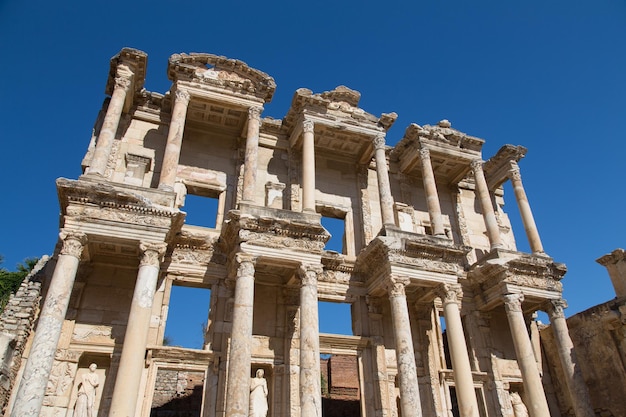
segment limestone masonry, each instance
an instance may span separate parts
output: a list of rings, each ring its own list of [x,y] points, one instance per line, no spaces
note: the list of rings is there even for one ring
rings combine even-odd
[[[52,258],[39,266],[10,301],[0,326],[0,400],[7,416],[280,417],[354,416],[369,417],[470,417],[625,416],[615,393],[588,392],[589,365],[578,364],[572,346],[591,347],[584,333],[608,331],[604,345],[620,370],[626,358],[626,333],[623,326],[626,273],[621,252],[605,262],[621,291],[621,307],[607,305],[599,315],[578,317],[573,343],[564,317],[561,280],[567,269],[545,253],[517,165],[527,152],[523,146],[504,145],[494,156],[482,156],[483,139],[460,132],[446,119],[432,125],[410,124],[395,147],[386,146],[386,133],[396,120],[396,113],[371,114],[359,107],[360,93],[343,86],[321,94],[298,88],[282,121],[262,116],[264,104],[271,100],[276,86],[272,77],[239,61],[209,54],[174,54],[166,66],[172,89],[164,94],[144,90],[147,54],[126,47],[111,60],[104,105],[97,118],[80,178],[56,180],[61,211],[59,242]],[[174,285],[210,289],[209,316],[189,320],[207,322],[202,350],[164,344],[171,292]],[[352,328],[351,335],[319,334],[318,302],[349,303]],[[504,205],[503,183],[511,183],[532,253],[519,253]],[[532,318],[538,309],[549,313],[551,326],[541,326]],[[344,230],[328,230],[321,224],[324,218],[338,219]],[[215,209],[193,212],[192,199],[212,203]],[[332,233],[342,244],[341,253],[325,249]],[[619,386],[609,381],[606,389],[624,390],[624,372]],[[601,360],[596,353],[584,351],[584,360]],[[584,326],[585,319],[611,325]],[[187,212],[200,222],[187,222]]]

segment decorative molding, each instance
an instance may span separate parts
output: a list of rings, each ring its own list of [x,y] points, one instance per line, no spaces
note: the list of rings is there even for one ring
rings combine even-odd
[[[515,294],[507,294],[503,295],[503,299],[506,312],[522,312],[522,304],[525,296],[521,293]]]
[[[64,230],[60,232],[60,238],[63,242],[62,248],[60,252],[61,255],[69,255],[74,257],[80,260],[82,252],[84,247],[87,243],[87,235],[81,232],[69,231]]]
[[[304,119],[302,123],[303,132],[306,133],[313,133],[314,131],[314,122],[308,119]]]
[[[140,257],[140,267],[147,266],[153,266],[159,268],[164,254],[167,248],[167,244],[164,242],[141,242],[139,246],[141,254]]]
[[[298,275],[300,279],[303,286],[310,286],[317,285],[318,279],[318,274],[322,274],[322,270],[320,266],[316,265],[305,264],[301,264],[298,269]]]
[[[120,89],[124,90],[125,94],[130,88],[132,83],[130,78],[126,77],[118,76],[114,78],[115,88],[116,89]]]
[[[256,257],[250,254],[240,252],[235,255],[235,260],[238,265],[237,270],[237,279],[244,277],[254,277],[255,271]]]
[[[393,278],[389,277],[385,282],[385,286],[390,298],[395,297],[406,297],[406,293],[405,289],[409,282],[409,280],[407,279]]]
[[[385,134],[381,133],[379,134],[378,134],[372,138],[372,142],[376,150],[381,149],[385,149],[386,145],[385,136]]]
[[[264,107],[255,106],[248,108],[248,119],[251,120],[255,120],[259,121],[263,108]]]
[[[459,284],[451,284],[443,283],[436,288],[436,293],[439,297],[444,305],[450,303],[455,303],[460,305],[463,295],[462,286]]]
[[[181,89],[176,89],[174,96],[175,96],[175,102],[181,102],[185,104],[188,104],[190,100],[190,94],[187,90]]]
[[[546,310],[548,313],[551,320],[557,318],[565,318],[564,308],[565,310],[568,306],[568,305],[565,299],[559,298],[561,299],[557,299],[549,300],[546,304]]]

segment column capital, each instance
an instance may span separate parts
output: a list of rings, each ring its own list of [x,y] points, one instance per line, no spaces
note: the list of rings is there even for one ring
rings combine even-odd
[[[461,284],[453,284],[443,283],[437,287],[435,291],[438,296],[441,300],[444,305],[451,303],[454,303],[460,306],[461,300],[463,295],[462,288]]]
[[[183,102],[184,104],[188,104],[191,98],[190,94],[187,90],[183,89],[177,88],[174,93],[174,98],[175,102]]]
[[[248,119],[260,120],[260,117],[263,110],[263,107],[259,106],[253,106],[248,108]]]
[[[303,286],[317,284],[318,278],[318,274],[322,272],[322,268],[319,265],[301,264],[300,265],[297,272]]]
[[[409,284],[409,279],[397,278],[388,278],[385,282],[385,286],[390,298],[395,297],[406,297],[405,287]]]
[[[562,298],[558,299],[553,299],[546,302],[545,307],[547,313],[548,313],[551,320],[555,318],[565,318],[564,310],[568,307],[566,300]]]
[[[302,124],[303,132],[308,133],[313,133],[314,129],[314,122],[309,119],[304,119],[302,122]]]
[[[430,152],[428,148],[420,148],[419,151],[419,155],[422,160],[431,158],[430,157]]]
[[[508,177],[512,180],[521,180],[521,174],[519,166],[516,161],[510,161],[510,166],[508,170]]]
[[[386,143],[386,135],[383,133],[378,133],[372,138],[372,142],[376,150],[381,149],[385,149]]]
[[[74,257],[80,260],[82,252],[84,247],[87,243],[87,235],[81,232],[72,231],[68,231],[62,230],[59,235],[60,239],[64,242],[60,253],[62,255],[69,255]]]
[[[140,266],[153,266],[159,268],[164,254],[167,248],[167,244],[164,242],[140,242],[139,246],[140,252]]]
[[[503,295],[503,299],[506,312],[522,312],[522,303],[524,299],[524,295],[521,293],[517,293],[515,294],[507,294]]]
[[[237,270],[237,279],[244,277],[254,276],[257,257],[253,255],[246,253],[240,252],[235,255],[235,260],[238,265]]]
[[[484,161],[481,159],[475,159],[470,162],[470,165],[474,173],[475,173],[478,171],[483,171],[483,167]]]
[[[121,89],[125,91],[126,93],[130,89],[131,83],[131,79],[127,76],[119,76],[119,75],[114,78],[115,89]]]

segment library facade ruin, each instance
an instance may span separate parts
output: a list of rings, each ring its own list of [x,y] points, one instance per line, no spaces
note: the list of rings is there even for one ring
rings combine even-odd
[[[283,120],[260,116],[276,89],[272,77],[239,61],[209,54],[174,54],[166,67],[173,87],[164,94],[144,90],[147,54],[127,47],[112,59],[103,105],[78,179],[57,179],[61,211],[59,244],[52,259],[22,287],[5,314],[0,341],[5,352],[0,391],[7,416],[98,416],[309,417],[343,415],[367,417],[458,416],[595,416],[585,382],[577,369],[563,308],[561,280],[567,269],[545,254],[517,166],[527,149],[507,144],[491,157],[482,157],[483,140],[458,131],[445,119],[433,125],[410,124],[396,146],[387,146],[386,131],[397,121],[395,112],[374,116],[359,107],[360,93],[342,86],[322,94],[299,88]],[[171,291],[178,285],[212,290],[202,349],[168,346],[164,341]],[[549,313],[559,375],[558,396],[548,376],[533,315],[538,309]],[[319,334],[319,302],[349,304],[352,335]],[[503,184],[510,180],[532,253],[518,252],[504,204]],[[186,201],[202,198],[215,204],[205,225],[186,220]],[[342,252],[325,249],[331,234],[321,223],[324,218],[338,219],[343,229],[331,232],[342,241]]]

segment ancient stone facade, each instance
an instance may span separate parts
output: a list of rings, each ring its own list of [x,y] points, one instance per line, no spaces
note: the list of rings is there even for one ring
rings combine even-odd
[[[546,377],[533,312],[547,308],[556,319],[562,317],[561,279],[567,270],[544,252],[517,165],[527,149],[507,144],[485,161],[481,151],[484,141],[456,130],[447,119],[431,125],[410,124],[396,146],[388,147],[386,133],[396,120],[395,112],[374,116],[359,107],[360,94],[343,86],[322,94],[299,88],[283,120],[262,117],[263,105],[271,100],[276,85],[270,76],[239,61],[208,54],[172,54],[166,69],[173,86],[164,95],[143,89],[148,55],[127,47],[111,60],[104,105],[97,119],[80,178],[57,180],[61,212],[60,240],[47,279],[36,331],[30,334],[17,377],[10,380],[6,416],[72,416],[81,377],[94,362],[99,380],[92,415],[118,417],[159,415],[180,403],[187,415],[242,417],[249,414],[250,380],[258,368],[265,372],[268,416],[320,416],[323,410],[320,355],[347,355],[356,366],[355,380],[345,389],[357,389],[361,417],[423,416],[506,417],[559,415]],[[178,285],[212,289],[203,349],[163,346],[171,288]],[[319,334],[319,301],[349,303],[353,335]],[[518,252],[504,204],[503,182],[511,183],[533,253]],[[208,228],[186,220],[186,201],[193,197],[211,199],[218,205]],[[342,253],[324,250],[330,234],[321,224],[322,217],[339,219],[344,223]],[[571,342],[564,319],[555,327],[558,352],[565,352]],[[581,375],[565,373],[568,391],[577,394]],[[576,408],[578,417],[593,415],[584,399]]]

